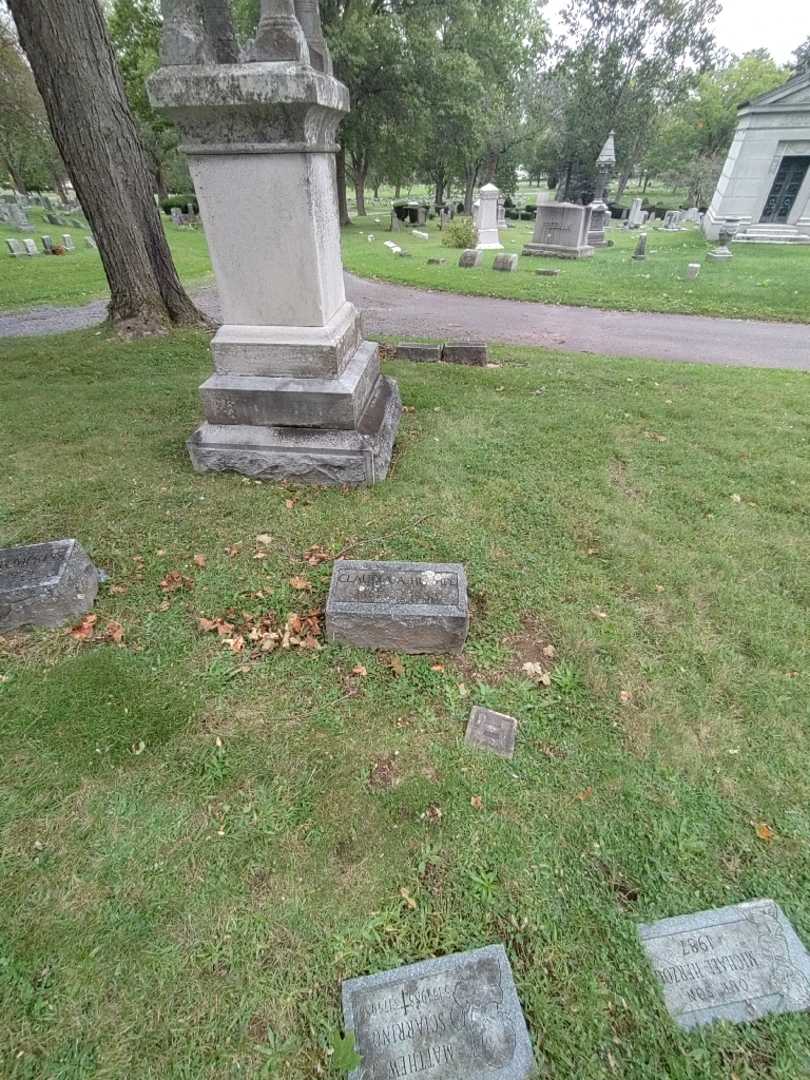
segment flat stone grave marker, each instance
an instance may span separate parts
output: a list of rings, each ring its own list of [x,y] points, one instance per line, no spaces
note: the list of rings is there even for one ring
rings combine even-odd
[[[91,610],[97,594],[99,581],[98,571],[76,540],[66,539],[11,548],[0,549],[0,632],[28,625],[56,627],[77,619]]]
[[[773,900],[761,899],[641,925],[638,929],[642,944],[661,986],[667,1010],[680,1026],[687,1029],[719,1020],[735,1022],[751,1021],[768,1014],[810,1010],[810,957],[783,912]]]
[[[462,653],[469,626],[469,616],[466,575],[462,564],[448,564],[340,560],[335,563],[326,608],[326,635],[329,640],[365,648],[382,649],[413,654]]]
[[[39,254],[35,241],[31,237],[23,240],[25,250],[28,256],[35,256]]]
[[[494,945],[343,982],[342,990],[345,1031],[354,1033],[356,1049],[363,1063],[350,1074],[349,1080],[396,1080],[420,1075],[436,1080],[528,1080],[535,1069],[531,1045],[508,959],[502,945]]]
[[[409,360],[417,362],[437,362],[441,360],[442,345],[427,344],[421,343],[402,342],[397,346],[396,353],[396,358]]]
[[[19,240],[15,238],[7,238],[6,241],[9,252],[12,257],[25,256],[27,253],[25,248]]]
[[[442,353],[442,360],[447,363],[463,364],[473,366],[485,366],[488,361],[488,348],[486,343],[480,342],[445,343]]]
[[[479,706],[474,706],[470,715],[465,735],[465,743],[478,749],[488,750],[499,756],[510,759],[514,756],[517,725],[516,718]]]

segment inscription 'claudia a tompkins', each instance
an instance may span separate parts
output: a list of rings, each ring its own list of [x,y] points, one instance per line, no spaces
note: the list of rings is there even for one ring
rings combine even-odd
[[[340,602],[394,604],[457,605],[459,601],[459,582],[457,573],[428,570],[402,570],[389,572],[368,570],[341,570],[337,567],[334,599]]]

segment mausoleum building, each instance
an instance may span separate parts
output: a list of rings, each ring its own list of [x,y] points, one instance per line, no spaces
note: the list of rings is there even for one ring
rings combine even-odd
[[[703,231],[708,239],[717,240],[721,227],[729,226],[737,232],[736,239],[761,242],[810,243],[810,71],[740,106],[737,129],[713,197],[703,222]]]

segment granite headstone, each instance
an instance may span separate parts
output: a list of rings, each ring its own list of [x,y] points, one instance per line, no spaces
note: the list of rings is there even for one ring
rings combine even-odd
[[[680,1026],[687,1029],[719,1020],[738,1022],[751,1021],[768,1014],[810,1010],[810,956],[778,905],[771,899],[761,899],[638,926],[641,942],[660,984],[668,1011]]]
[[[91,610],[97,594],[99,581],[98,571],[76,540],[67,539],[11,548],[0,549],[0,632],[30,625],[56,627],[80,617]]]
[[[354,1034],[356,1049],[363,1063],[350,1074],[349,1080],[391,1080],[421,1075],[436,1080],[527,1080],[533,1074],[534,1062],[530,1040],[506,952],[498,944],[343,982],[342,995],[346,1031]]]
[[[326,608],[326,633],[328,640],[366,648],[383,649],[413,654],[432,653],[462,653],[469,626],[469,614],[466,576],[462,564],[448,564],[339,560],[335,563]]]

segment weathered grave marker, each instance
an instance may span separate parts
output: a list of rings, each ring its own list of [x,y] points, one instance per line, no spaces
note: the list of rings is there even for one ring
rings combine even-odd
[[[531,1045],[508,959],[502,945],[494,945],[343,982],[342,998],[346,1031],[354,1034],[356,1047],[363,1064],[350,1074],[349,1080],[385,1080],[421,1075],[440,1080],[527,1080],[535,1070]]]
[[[465,743],[476,748],[488,750],[502,757],[511,759],[514,753],[517,725],[516,719],[508,715],[496,712],[480,706],[474,706],[470,715],[465,735]]]
[[[42,235],[41,238],[43,253],[51,254],[53,249],[53,243],[51,235]]]
[[[326,635],[329,640],[366,648],[384,649],[407,653],[461,653],[469,628],[469,616],[466,575],[462,564],[446,564],[340,560],[335,563],[326,608]]]
[[[463,342],[461,343],[449,343],[444,346],[442,353],[442,360],[447,363],[463,364],[473,366],[485,366],[488,361],[488,348],[485,342]]]
[[[75,244],[71,235],[69,234],[63,234],[63,245],[66,251],[75,251],[76,249]]]
[[[687,270],[687,279],[693,281],[698,278],[701,268],[701,263],[689,263]]]
[[[750,1021],[768,1014],[810,1010],[810,957],[779,906],[772,900],[762,899],[641,925],[638,929],[642,944],[661,986],[667,1010],[680,1026],[686,1029],[720,1020],[739,1022]]]
[[[15,238],[7,238],[6,240],[7,246],[9,250],[9,254],[13,257],[25,256],[27,253],[25,248],[21,242]]]
[[[640,233],[635,251],[632,257],[635,261],[643,261],[646,259],[647,249],[647,233]]]
[[[465,249],[459,258],[458,266],[462,268],[475,268],[481,266],[483,256],[482,251],[475,249]]]
[[[418,343],[402,342],[397,346],[396,353],[396,358],[420,362],[437,362],[441,360],[442,346],[429,344]]]
[[[516,271],[518,266],[518,256],[514,253],[504,253],[496,255],[493,266],[494,271],[511,272]]]
[[[76,619],[91,610],[98,590],[99,576],[96,568],[76,540],[68,539],[4,549],[0,549],[0,631],[11,630],[27,625],[55,627]]]
[[[23,242],[26,253],[29,256],[37,256],[39,253],[35,241],[31,238],[25,238]]]

